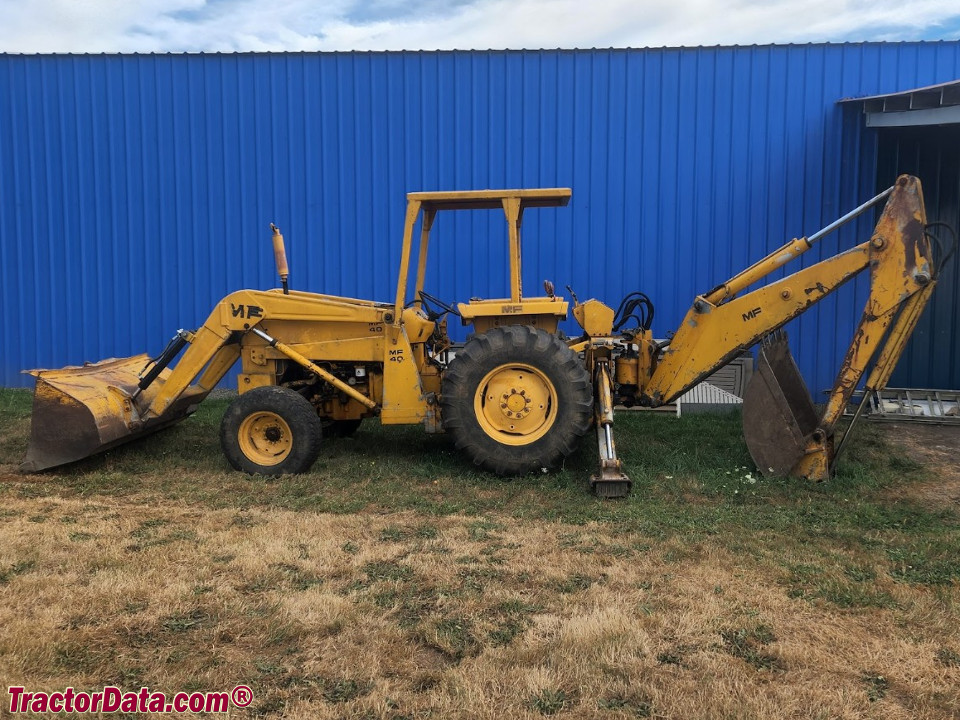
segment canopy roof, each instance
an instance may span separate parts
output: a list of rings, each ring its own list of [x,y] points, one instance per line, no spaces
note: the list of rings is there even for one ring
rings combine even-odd
[[[856,98],[843,98],[840,103],[862,103],[867,127],[895,127],[937,125],[960,123],[960,79],[954,81],[892,93]]]

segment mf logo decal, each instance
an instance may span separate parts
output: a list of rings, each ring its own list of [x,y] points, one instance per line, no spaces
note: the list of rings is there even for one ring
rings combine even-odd
[[[761,307],[757,307],[752,309],[747,312],[742,314],[742,321],[746,322],[755,318],[761,314]]]
[[[504,314],[515,314],[522,313],[523,309],[522,305],[503,305],[500,311]]]
[[[263,308],[255,305],[246,305],[242,304],[238,305],[231,303],[231,312],[233,317],[248,318],[256,318],[263,317]]]
[[[389,361],[392,362],[401,363],[405,361],[404,353],[403,349],[398,349],[394,350],[389,350],[389,356],[390,354]]]

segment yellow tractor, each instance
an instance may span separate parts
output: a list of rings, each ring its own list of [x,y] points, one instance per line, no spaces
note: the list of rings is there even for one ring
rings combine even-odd
[[[573,314],[584,333],[575,339],[561,339],[557,324],[568,316],[569,303],[547,282],[543,297],[524,297],[521,282],[521,222],[526,209],[565,206],[572,195],[568,188],[409,193],[399,275],[394,302],[384,303],[290,290],[282,234],[273,227],[274,250],[282,287],[268,291],[242,290],[224,297],[197,331],[180,331],[156,359],[144,355],[55,370],[37,370],[31,440],[22,470],[37,471],[75,461],[174,423],[191,413],[239,359],[238,396],[224,414],[219,439],[228,462],[239,471],[272,475],[306,472],[317,458],[323,434],[351,434],[364,418],[377,416],[383,424],[422,424],[428,433],[446,432],[474,463],[494,473],[512,475],[556,466],[593,426],[597,434],[601,465],[590,481],[598,496],[617,497],[628,494],[631,484],[616,453],[612,430],[616,404],[655,406],[668,403],[762,338],[758,370],[744,400],[746,442],[761,472],[823,480],[835,465],[834,427],[872,359],[877,359],[865,387],[883,388],[936,283],[936,268],[930,247],[920,181],[904,175],[892,187],[813,236],[792,241],[697,299],[667,343],[656,343],[650,330],[654,307],[642,292],[628,295],[616,311],[595,299],[579,302],[571,289]],[[502,211],[507,222],[510,297],[448,304],[425,292],[429,236],[439,211],[480,209]],[[818,414],[778,329],[864,269],[870,272],[870,298],[824,411]],[[749,293],[744,290],[809,249],[819,238],[886,198],[886,205],[872,237],[858,246]],[[464,346],[455,348],[447,335],[447,315],[455,315],[474,332]],[[409,274],[416,276],[408,295]]]

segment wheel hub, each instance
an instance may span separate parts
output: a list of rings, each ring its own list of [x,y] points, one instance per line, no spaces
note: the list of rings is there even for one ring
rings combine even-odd
[[[264,432],[264,436],[268,442],[277,443],[281,439],[282,435],[282,431],[278,427],[274,426],[268,426]]]
[[[525,417],[530,411],[531,398],[527,397],[525,389],[520,389],[512,388],[509,392],[502,393],[502,401],[500,405],[501,411],[507,418],[516,417]]]
[[[278,465],[288,456],[293,446],[291,430],[284,418],[274,412],[260,411],[247,416],[242,422],[238,430],[238,439],[241,450],[251,461],[264,466]]]
[[[481,428],[490,436],[505,444],[514,445],[523,445],[531,443],[543,436],[551,427],[555,419],[556,391],[546,376],[532,366],[525,364],[510,364],[499,366],[486,375],[477,388],[475,399],[475,411]]]

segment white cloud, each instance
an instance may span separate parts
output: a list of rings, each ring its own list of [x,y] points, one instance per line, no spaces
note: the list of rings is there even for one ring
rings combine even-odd
[[[358,0],[292,0],[270,3],[259,0],[0,0],[0,52],[110,52],[454,49],[661,46],[769,43],[931,37],[944,33],[956,38],[960,11],[955,0],[769,0],[599,0],[474,0],[435,0],[417,5],[390,0],[371,3]],[[941,24],[952,20],[950,29]]]

